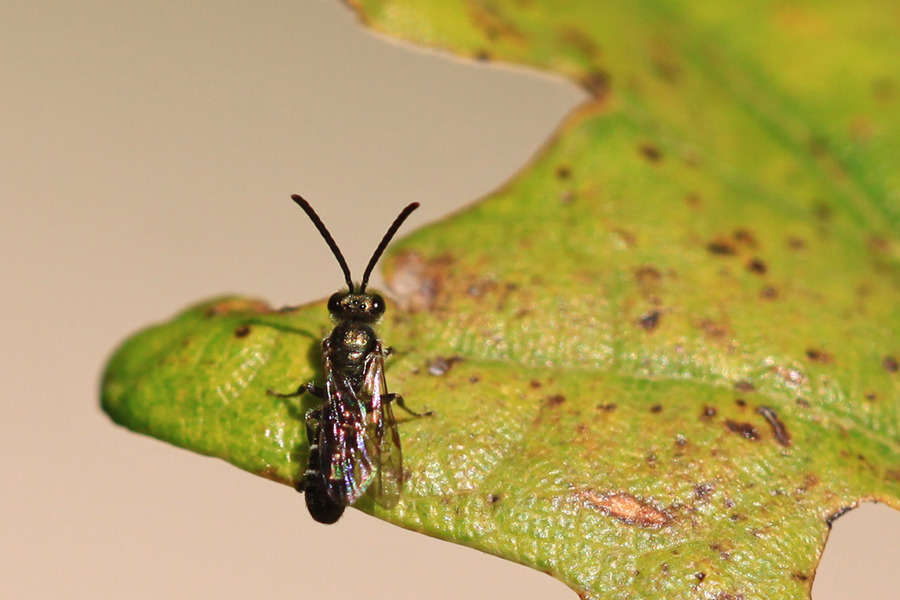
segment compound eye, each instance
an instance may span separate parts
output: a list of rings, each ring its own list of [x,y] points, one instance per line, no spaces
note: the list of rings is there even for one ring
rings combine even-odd
[[[337,292],[330,297],[328,303],[328,310],[331,315],[336,318],[340,318],[344,312],[343,300],[346,296],[346,293],[341,292]]]
[[[372,314],[379,317],[383,315],[385,311],[385,302],[383,297],[378,294],[371,294],[371,310]]]

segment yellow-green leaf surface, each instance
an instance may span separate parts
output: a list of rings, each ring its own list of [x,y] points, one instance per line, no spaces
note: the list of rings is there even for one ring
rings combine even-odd
[[[528,168],[491,197],[396,244],[385,266],[396,302],[389,305],[381,335],[399,351],[388,365],[388,382],[415,408],[437,414],[401,424],[408,481],[401,504],[386,512],[364,498],[359,507],[400,525],[506,557],[560,577],[585,598],[807,599],[831,519],[865,499],[900,506],[900,243],[900,10],[894,0],[795,2],[357,0],[354,4],[367,25],[393,36],[477,59],[528,65],[576,80],[593,94]],[[302,408],[265,394],[267,387],[286,391],[320,375],[319,341],[329,325],[323,303],[278,313],[253,300],[221,299],[204,303],[127,341],[108,366],[103,406],[118,423],[283,482],[293,481],[306,463]]]

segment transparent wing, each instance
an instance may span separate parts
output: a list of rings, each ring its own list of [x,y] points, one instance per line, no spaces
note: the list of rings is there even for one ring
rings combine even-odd
[[[387,390],[384,372],[384,351],[382,345],[379,341],[375,350],[366,359],[363,382],[360,397],[370,408],[367,423],[367,451],[374,460],[376,470],[371,492],[376,502],[386,508],[391,508],[397,504],[401,492],[403,480],[402,458],[399,434],[391,405],[391,397]]]
[[[331,358],[326,351],[324,358],[324,371],[326,375],[326,389],[327,401],[323,407],[319,431],[319,464],[328,496],[336,503],[345,506],[353,504],[371,484],[377,467],[375,456],[369,444],[369,406],[360,397],[350,381],[333,367]]]

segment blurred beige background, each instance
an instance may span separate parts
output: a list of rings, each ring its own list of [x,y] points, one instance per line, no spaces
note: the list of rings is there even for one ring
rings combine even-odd
[[[0,8],[0,272],[3,313],[0,364],[0,598],[462,598],[571,599],[576,596],[550,577],[475,551],[406,532],[351,510],[336,527],[311,522],[297,493],[226,465],[114,427],[98,408],[97,389],[102,367],[115,345],[136,329],[165,318],[193,301],[230,291],[259,296],[277,305],[301,303],[328,295],[342,283],[338,267],[288,194],[299,191],[313,202],[358,271],[401,206],[417,199],[424,207],[411,218],[410,229],[442,216],[492,190],[522,166],[584,95],[570,84],[522,70],[467,63],[433,52],[420,52],[369,34],[338,0],[295,0],[291,2],[79,2],[6,0]],[[896,599],[900,593],[900,516],[884,507],[866,506],[838,520],[816,583],[814,599]]]

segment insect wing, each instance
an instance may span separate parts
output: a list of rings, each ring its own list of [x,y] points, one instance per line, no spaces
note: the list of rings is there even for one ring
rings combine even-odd
[[[368,449],[376,464],[377,468],[372,488],[372,493],[377,503],[386,508],[392,508],[397,504],[403,484],[402,458],[399,433],[393,412],[384,374],[384,352],[380,341],[375,350],[366,359],[361,397],[366,399],[371,409],[369,416],[367,442]]]
[[[366,490],[372,482],[376,465],[367,440],[368,435],[367,426],[369,410],[365,403],[360,400],[350,381],[331,366],[331,361],[326,353],[325,364],[327,401],[323,408],[319,431],[319,457],[320,467],[328,496],[337,503],[344,506],[352,505]]]

